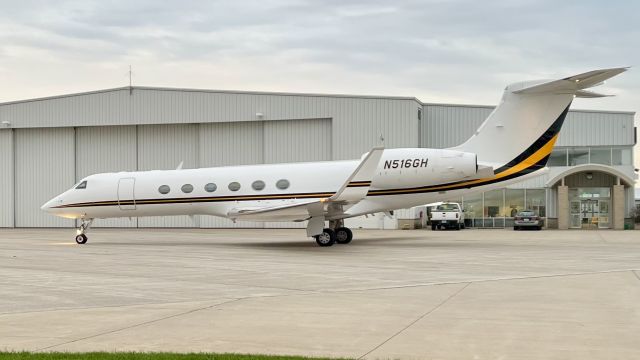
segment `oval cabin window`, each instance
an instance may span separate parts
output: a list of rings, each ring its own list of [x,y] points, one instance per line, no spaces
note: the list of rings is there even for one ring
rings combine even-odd
[[[184,184],[181,188],[182,192],[185,193],[191,193],[193,190],[194,189],[192,185],[190,184]]]
[[[163,185],[159,187],[158,191],[162,194],[168,194],[170,191],[170,187],[167,185]]]
[[[257,180],[252,183],[252,188],[255,190],[259,191],[264,189],[265,187],[265,182],[261,180]]]
[[[241,185],[237,182],[231,182],[228,186],[229,190],[234,191],[238,191],[241,187]]]
[[[282,190],[287,189],[290,185],[289,181],[285,179],[280,179],[282,180],[277,181],[276,186],[277,188]]]
[[[215,192],[217,189],[217,185],[214,183],[209,183],[205,185],[204,189],[208,192]]]

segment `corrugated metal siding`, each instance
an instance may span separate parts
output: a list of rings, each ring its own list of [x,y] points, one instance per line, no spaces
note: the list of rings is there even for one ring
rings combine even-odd
[[[76,129],[76,182],[89,175],[108,172],[131,171],[137,170],[136,126],[106,126],[104,127],[85,127]],[[130,219],[96,219],[92,226],[97,227],[137,227],[137,219]]]
[[[467,140],[478,128],[489,115],[493,111],[493,107],[470,107],[466,106],[462,107],[453,105],[449,106],[441,105],[425,105],[420,130],[420,143],[422,147],[433,148],[444,148],[456,146]]]
[[[37,100],[10,104],[0,105],[0,119],[10,121],[13,128],[34,127],[61,127],[95,125],[115,125],[131,123],[129,114],[130,110],[129,94],[127,90],[119,90],[88,94],[83,94],[50,99]]]
[[[3,184],[0,187],[0,227],[14,227],[14,207],[13,203],[14,197],[13,181],[14,177],[13,166],[13,130],[0,130],[0,184]]]
[[[418,145],[417,112],[422,105],[414,99],[353,97],[284,94],[262,94],[134,88],[132,96],[127,89],[91,94],[84,94],[34,101],[0,105],[0,119],[11,120],[14,127],[42,127],[122,125],[230,122],[263,120],[316,119],[333,119],[334,159],[349,159],[358,157],[372,147],[380,144],[380,134],[384,137],[386,147],[414,147]]]
[[[338,98],[329,100],[336,109],[332,120],[333,143],[333,158],[337,160],[358,158],[373,147],[381,144],[380,137],[384,138],[384,146],[388,148],[407,147],[417,147],[419,137],[418,130],[418,109],[422,107],[417,102],[408,100],[366,99],[355,101]]]
[[[634,139],[634,115],[627,113],[593,112],[588,111],[572,110],[568,114],[556,146],[588,146],[611,145],[633,145]],[[494,107],[484,107],[432,105],[425,105],[421,127],[421,147],[440,148],[452,147],[461,144],[471,136],[492,111]]]
[[[296,162],[307,161],[320,161],[331,160],[332,156],[332,140],[331,123],[330,119],[313,119],[310,120],[270,121],[264,123],[264,163],[271,163]]]
[[[16,156],[15,160],[16,174],[15,182],[16,186],[15,222],[17,227],[70,227],[74,225],[74,221],[53,216],[44,212],[40,208],[44,203],[72,186],[75,182],[74,128],[60,128],[58,129],[16,129]]]
[[[632,114],[616,113],[603,113],[576,111],[570,111],[567,117],[556,146],[588,146],[611,145],[634,145],[634,117]]]
[[[185,124],[183,125],[147,125],[138,127],[138,170],[164,170],[175,169],[182,162],[185,169],[199,167],[198,149],[198,124]],[[198,227],[197,218],[193,221],[187,216],[177,216],[173,217],[146,217],[137,219],[139,227]]]
[[[238,165],[259,164],[263,163],[264,144],[263,146],[263,122],[234,122],[228,123],[201,124],[199,133],[200,139],[199,144],[200,161],[201,167],[208,167]],[[259,228],[263,227],[262,223],[241,221],[234,223],[228,219],[210,216],[200,216],[200,227],[205,228],[232,227],[240,227]],[[226,186],[224,183],[218,186]]]

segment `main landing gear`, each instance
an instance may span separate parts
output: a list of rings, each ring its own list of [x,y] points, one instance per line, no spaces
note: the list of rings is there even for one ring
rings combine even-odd
[[[350,243],[353,237],[352,231],[348,228],[343,226],[343,220],[334,220],[329,222],[329,228],[324,228],[322,233],[318,235],[314,236],[317,244],[322,247],[332,246],[336,243],[341,244],[346,244]]]
[[[87,242],[88,238],[85,233],[87,232],[93,221],[93,219],[82,219],[82,222],[79,227],[77,231],[77,236],[76,234],[75,240],[77,244],[84,244]]]

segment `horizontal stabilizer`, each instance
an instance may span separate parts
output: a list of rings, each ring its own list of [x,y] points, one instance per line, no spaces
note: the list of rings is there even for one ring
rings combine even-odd
[[[562,94],[576,93],[581,90],[599,85],[604,81],[628,70],[628,67],[623,67],[617,68],[596,70],[561,79],[534,85],[513,91],[514,93],[521,94],[557,93]]]
[[[575,96],[581,98],[591,98],[610,97],[615,95],[603,94],[585,90],[579,90],[575,92]]]

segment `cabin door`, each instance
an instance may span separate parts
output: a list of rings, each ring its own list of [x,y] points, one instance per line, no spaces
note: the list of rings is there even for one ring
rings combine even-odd
[[[135,189],[135,178],[120,178],[118,185],[118,204],[121,210],[136,210]]]

